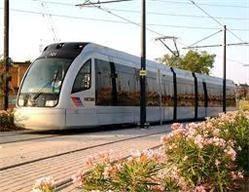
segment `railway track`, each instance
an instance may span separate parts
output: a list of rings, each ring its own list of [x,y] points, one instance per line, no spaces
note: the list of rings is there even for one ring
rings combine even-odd
[[[16,135],[24,133],[28,133],[31,131],[29,130],[18,130],[14,131],[2,132],[0,132],[0,138],[3,137]]]
[[[92,132],[104,131],[115,130],[115,128],[110,127],[106,127],[102,126],[104,127],[93,128],[85,129],[77,129],[67,130],[47,131],[40,131],[28,130],[24,130],[9,132],[0,132],[0,145],[4,144],[8,144],[36,140],[44,139],[62,136],[78,134],[78,135],[87,133]],[[134,127],[128,126],[130,127],[128,128],[136,128]]]
[[[85,132],[83,133],[84,130],[73,130],[49,131],[43,131],[25,130],[21,130],[23,131],[4,132],[0,133],[0,145],[5,144],[9,144],[13,143],[24,142],[28,141],[44,139],[62,136],[68,135],[79,134],[84,134]],[[95,131],[93,128],[92,131]],[[87,131],[89,131],[88,129]]]
[[[57,136],[53,135],[49,135],[51,136],[37,136],[29,138],[17,139],[13,138],[7,141],[0,141],[0,145],[7,144],[16,143],[30,141],[44,139],[55,137],[58,137],[58,134]]]
[[[165,131],[161,131],[152,134],[148,134],[136,136],[128,138],[117,140],[95,145],[85,147],[74,150],[72,150],[57,154],[44,157],[31,160],[32,161],[27,161],[20,163],[15,164],[8,166],[2,167],[1,166],[0,171],[4,171],[13,168],[18,167],[29,164],[37,162],[44,160],[47,160],[53,158],[70,154],[94,148],[103,146],[127,141],[140,138],[156,135],[162,134],[166,132]]]
[[[4,189],[6,191],[11,191],[10,188],[17,191],[30,191],[33,184],[35,180],[43,176],[54,176],[57,181],[60,181],[56,185],[58,189],[63,189],[66,187],[71,185],[71,181],[70,177],[77,171],[77,168],[82,167],[83,162],[91,155],[98,153],[102,151],[107,151],[111,149],[115,150],[118,154],[121,151],[125,151],[127,152],[122,152],[122,156],[127,158],[129,153],[127,151],[135,147],[136,148],[141,150],[142,149],[151,148],[152,144],[159,143],[160,138],[162,134],[166,134],[170,130],[167,128],[156,129],[152,129],[144,130],[133,129],[123,130],[121,134],[126,136],[121,138],[117,137],[109,138],[109,141],[104,142],[100,140],[94,134],[93,138],[97,139],[99,143],[98,144],[94,144],[72,150],[65,151],[57,154],[45,156],[41,158],[37,158],[29,161],[24,161],[20,163],[16,163],[8,166],[4,166],[0,168],[0,177],[2,181],[0,184],[0,188]],[[108,134],[113,135],[113,132],[107,134],[107,138],[108,138]],[[18,185],[21,185],[22,190],[18,189],[21,187]],[[130,131],[129,135],[126,133]],[[143,142],[146,140],[145,144]]]

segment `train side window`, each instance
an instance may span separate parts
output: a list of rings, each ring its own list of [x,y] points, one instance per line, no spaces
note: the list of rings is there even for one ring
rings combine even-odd
[[[109,106],[113,104],[112,99],[112,94],[113,89],[112,84],[111,67],[110,62],[98,59],[95,59],[95,82],[95,93],[96,101],[96,105],[101,106]]]
[[[88,60],[81,68],[79,72],[76,77],[73,87],[72,92],[73,93],[86,90],[89,89],[90,89],[91,85],[91,60]]]

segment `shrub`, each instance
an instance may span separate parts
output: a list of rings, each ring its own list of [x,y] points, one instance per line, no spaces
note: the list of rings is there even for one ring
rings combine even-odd
[[[199,124],[190,124],[185,127],[180,124],[173,124],[171,133],[162,138],[163,143],[167,159],[167,166],[170,167],[173,171],[174,179],[170,176],[169,180],[174,180],[182,191],[188,191],[195,190],[195,187],[204,188],[210,191],[225,191],[232,187],[233,180],[232,175],[235,177],[236,171],[234,162],[236,158],[236,153],[233,147],[233,141],[227,141],[217,136],[218,131],[207,123],[201,123]]]
[[[41,178],[37,180],[36,181],[36,182],[33,187],[32,192],[55,192],[54,185],[54,179],[51,177],[44,177],[42,178]]]
[[[133,192],[138,191],[145,192],[154,191],[158,189],[157,174],[162,167],[161,161],[162,157],[159,153],[155,153],[151,151],[145,151],[141,153],[139,152],[132,155],[129,159],[125,161],[121,161],[114,163],[110,160],[109,155],[110,154],[102,155],[100,162],[96,163],[96,165],[92,159],[88,164],[93,165],[92,169],[86,173],[80,172],[77,175],[73,176],[73,181],[76,183],[80,183],[84,191],[90,191],[97,190],[102,192],[113,191],[117,192],[124,191],[129,191]]]
[[[0,131],[6,131],[15,129],[19,129],[19,128],[15,126],[14,122],[14,118],[13,111],[8,111],[0,110]]]
[[[220,131],[220,137],[221,137],[226,140],[233,140],[235,145],[234,149],[236,150],[237,154],[237,156],[236,161],[239,168],[245,170],[247,175],[248,173],[249,175],[249,168],[248,164],[249,160],[249,112],[243,112],[239,111],[241,112],[232,112],[225,114],[220,114],[218,118],[211,119],[210,118],[209,123],[210,121],[213,127],[217,127]]]

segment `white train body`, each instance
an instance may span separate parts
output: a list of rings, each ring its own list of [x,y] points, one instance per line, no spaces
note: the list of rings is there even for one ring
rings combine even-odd
[[[91,43],[61,43],[51,45],[45,48],[42,55],[31,65],[24,77],[18,95],[15,116],[15,123],[20,126],[31,129],[40,129],[44,130],[53,129],[60,129],[77,128],[113,124],[138,123],[140,119],[140,109],[139,105],[140,95],[140,83],[139,78],[140,62],[140,58],[129,54]],[[217,115],[222,109],[222,79],[199,74],[194,74],[190,72],[177,69],[172,69],[167,66],[150,61],[146,61],[147,67],[147,122],[174,121],[186,119],[194,119]],[[235,107],[235,86],[232,81],[227,81],[227,101],[228,105],[227,110],[233,110]]]

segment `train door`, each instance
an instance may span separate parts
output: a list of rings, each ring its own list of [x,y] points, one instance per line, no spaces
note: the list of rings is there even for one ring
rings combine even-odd
[[[162,105],[162,85],[161,81],[162,81],[160,69],[158,69],[157,74],[157,80],[159,99],[159,105],[160,121],[161,126],[163,123],[164,115],[165,117],[164,111]]]
[[[94,125],[96,124],[95,115],[95,108],[94,110],[95,102],[95,98],[94,96],[95,90],[93,74],[94,74],[93,70],[92,59],[89,59],[80,67],[74,80],[73,86],[71,92],[71,107],[67,110],[66,121],[68,126],[73,127],[77,127]]]
[[[205,113],[205,117],[207,117],[208,105],[208,95],[207,86],[206,82],[203,82],[203,86],[204,96],[204,101]]]
[[[197,118],[202,118],[206,117],[207,112],[206,114],[207,108],[206,110],[207,102],[207,94],[206,83],[202,81],[204,80],[202,79],[200,77],[198,78],[197,79],[198,98],[197,101],[198,105],[197,114]]]
[[[135,87],[136,86],[135,79],[135,69],[127,66],[112,62],[110,58],[107,59],[110,61],[106,61],[99,59],[95,59],[95,65],[96,87],[96,108],[97,120],[99,125],[110,124],[134,123],[135,119],[134,109],[138,102],[137,93]]]

